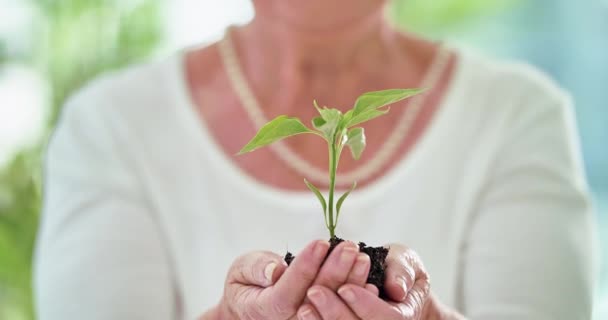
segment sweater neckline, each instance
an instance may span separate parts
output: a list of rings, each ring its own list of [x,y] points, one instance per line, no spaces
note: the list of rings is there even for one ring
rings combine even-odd
[[[222,175],[221,181],[229,183],[230,187],[237,188],[258,199],[268,203],[278,204],[282,206],[313,207],[319,206],[314,195],[308,191],[295,191],[282,189],[257,180],[250,175],[237,165],[224,152],[212,135],[207,125],[200,117],[196,110],[196,106],[190,94],[186,76],[185,67],[186,50],[181,50],[170,58],[170,64],[169,76],[173,78],[170,82],[173,86],[172,93],[178,118],[183,127],[194,140],[208,162],[204,165],[212,167],[212,171]],[[424,131],[405,156],[398,160],[396,164],[383,175],[364,187],[354,191],[348,201],[354,207],[368,203],[381,196],[389,188],[393,187],[403,180],[415,163],[424,160],[425,156],[432,157],[428,153],[433,145],[441,144],[440,129],[450,122],[448,118],[450,104],[454,104],[460,98],[466,70],[466,54],[457,49],[457,58],[444,95],[438,105],[433,116]]]

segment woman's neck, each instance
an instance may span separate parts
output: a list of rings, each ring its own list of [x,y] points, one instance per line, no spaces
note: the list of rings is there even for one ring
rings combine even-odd
[[[244,27],[242,33],[244,37],[243,45],[249,50],[254,50],[267,57],[271,57],[273,62],[282,67],[299,68],[305,71],[329,70],[334,71],[347,68],[356,62],[362,55],[369,54],[378,49],[379,44],[385,25],[381,9],[351,21],[345,22],[339,25],[326,28],[309,28],[303,25],[286,23],[279,20],[274,20],[257,17],[248,25]]]
[[[390,38],[395,35],[384,20],[382,8],[361,16],[326,28],[314,28],[301,24],[285,22],[281,19],[273,19],[263,16],[257,16],[249,25],[236,29],[233,35],[241,65],[257,95],[262,98],[272,96],[273,104],[290,104],[299,97],[313,94],[320,95],[315,88],[322,88],[332,84],[357,81],[357,78],[373,72],[380,72],[387,63],[388,47],[392,42]]]

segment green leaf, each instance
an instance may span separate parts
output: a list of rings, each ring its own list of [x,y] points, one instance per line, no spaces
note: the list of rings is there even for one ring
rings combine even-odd
[[[341,127],[346,127],[346,124],[352,119],[353,109],[349,110],[344,114],[341,125],[343,126]]]
[[[388,106],[387,108],[383,110],[375,109],[370,109],[355,116],[352,116],[348,123],[346,125],[347,128],[354,126],[361,123],[366,122],[373,119],[386,114],[389,112],[390,108]]]
[[[347,124],[347,128],[360,123],[370,120],[387,112],[381,113],[383,111],[377,109],[415,95],[423,91],[420,89],[387,89],[389,90],[374,91],[365,93],[356,100],[353,110],[351,118]],[[372,109],[376,112],[371,112]]]
[[[357,184],[357,182],[354,182],[350,189],[341,196],[338,200],[336,206],[336,225],[339,218],[340,212],[341,207],[344,201],[347,197],[355,188]]]
[[[346,146],[348,146],[354,159],[358,160],[366,146],[366,140],[365,136],[364,129],[360,127],[356,127],[348,131],[346,135],[347,137],[346,142]]]
[[[420,89],[387,89],[389,90],[374,91],[365,93],[358,98],[355,103],[353,110],[353,116],[356,116],[358,114],[370,109],[376,109],[384,106],[404,99],[419,93],[423,90]]]
[[[321,109],[318,104],[316,100],[317,99],[313,99],[313,104],[315,108],[319,111],[320,114],[322,112],[320,111]]]
[[[316,196],[321,204],[321,205],[323,209],[324,216],[326,216],[327,208],[326,200],[325,199],[319,190],[311,183],[306,179],[304,179],[304,181],[307,186]],[[326,226],[328,225],[327,220],[325,218]]]
[[[306,127],[298,118],[281,115],[277,117],[262,127],[251,141],[240,150],[238,154],[247,153],[287,137],[304,133],[315,133]]]
[[[335,135],[336,131],[340,124],[343,118],[343,116],[340,110],[327,108],[327,107],[320,108],[315,100],[313,102],[314,106],[318,111],[321,116],[313,119],[313,125],[316,129],[322,133],[326,140],[332,142]]]
[[[326,122],[323,118],[319,116],[312,119],[312,124],[314,128],[318,128],[326,124]]]

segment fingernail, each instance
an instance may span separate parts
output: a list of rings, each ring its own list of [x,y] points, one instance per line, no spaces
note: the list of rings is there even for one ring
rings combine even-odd
[[[340,258],[340,262],[343,264],[352,263],[352,261],[357,253],[358,253],[357,249],[352,246],[348,245],[343,247],[342,252]]]
[[[341,297],[344,300],[348,303],[355,303],[357,299],[353,291],[350,289],[346,287],[341,287],[338,291],[338,293]]]
[[[329,246],[329,243],[325,241],[319,240],[315,245],[313,253],[316,258],[320,259],[325,258],[327,250]]]
[[[273,278],[273,274],[277,266],[278,265],[274,262],[270,262],[265,268],[264,271],[264,275],[268,283],[272,283]]]
[[[369,256],[366,254],[358,254],[357,259],[353,268],[353,272],[357,277],[361,277],[365,276],[365,274],[368,268]]]
[[[325,302],[325,298],[323,292],[320,290],[316,288],[312,288],[307,291],[307,296],[317,307],[322,306],[323,306]]]
[[[356,252],[359,252],[359,246],[355,243],[351,241],[347,241],[348,245],[346,246],[354,248]]]
[[[298,314],[298,318],[301,320],[316,320],[316,316],[315,316],[310,308],[305,308]]]

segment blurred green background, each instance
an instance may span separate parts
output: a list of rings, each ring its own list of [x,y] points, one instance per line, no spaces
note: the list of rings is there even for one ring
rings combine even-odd
[[[250,0],[211,1],[204,0],[0,0],[0,320],[34,319],[31,285],[31,262],[41,203],[41,159],[46,142],[65,98],[99,73],[168,54],[181,47],[216,40],[227,24],[245,22],[252,17]],[[399,27],[498,56],[522,59],[534,64],[553,76],[560,84],[572,92],[577,104],[577,114],[588,177],[594,193],[599,230],[608,226],[608,114],[604,104],[608,99],[608,0],[590,0],[578,2],[563,0],[404,0],[391,2],[387,15]],[[601,285],[597,293],[596,319],[608,319],[608,232],[600,232],[602,247]]]

